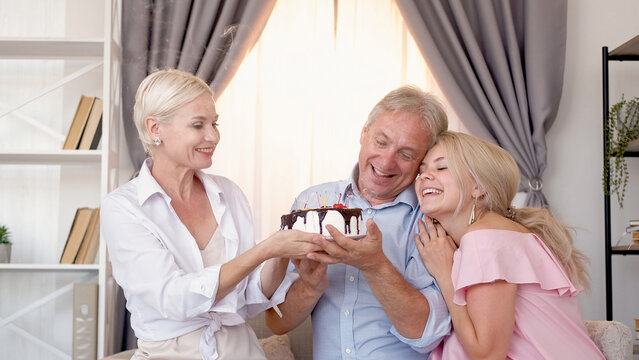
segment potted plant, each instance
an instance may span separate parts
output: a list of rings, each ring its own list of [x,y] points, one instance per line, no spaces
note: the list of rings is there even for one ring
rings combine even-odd
[[[626,188],[629,176],[627,165],[624,155],[630,143],[639,138],[639,98],[635,98],[630,100],[625,100],[622,96],[622,100],[611,107],[609,114],[609,119],[606,125],[605,133],[606,137],[604,173],[603,175],[604,191],[606,195],[616,194],[620,207],[623,207],[623,202]]]
[[[12,244],[10,240],[9,241],[10,236],[10,232],[6,226],[2,225],[0,228],[0,263],[9,263],[11,255],[11,248]]]

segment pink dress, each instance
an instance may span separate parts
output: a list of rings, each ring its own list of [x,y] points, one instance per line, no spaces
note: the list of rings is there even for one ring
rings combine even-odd
[[[588,335],[582,317],[577,295],[582,289],[573,285],[560,265],[545,244],[534,234],[503,230],[486,229],[471,231],[463,236],[459,249],[455,251],[452,272],[452,281],[455,292],[453,301],[459,305],[466,305],[466,289],[472,285],[502,280],[518,285],[515,306],[515,326],[507,359],[605,359]],[[431,354],[429,359],[470,359],[453,331]]]

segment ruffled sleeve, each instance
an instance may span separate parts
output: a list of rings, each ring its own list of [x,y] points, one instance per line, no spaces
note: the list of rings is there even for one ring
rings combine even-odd
[[[452,272],[452,281],[455,291],[454,302],[459,305],[466,305],[466,289],[473,285],[501,280],[517,284],[539,284],[542,290],[556,291],[561,296],[565,295],[576,296],[582,289],[574,286],[559,263],[543,242],[534,233],[523,233],[507,230],[484,229],[470,232],[463,236],[459,249],[455,251]]]

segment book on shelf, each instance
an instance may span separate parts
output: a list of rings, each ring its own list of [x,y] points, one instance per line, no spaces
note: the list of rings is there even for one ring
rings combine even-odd
[[[93,264],[95,261],[99,246],[99,236],[100,232],[99,221],[99,208],[97,208],[92,211],[90,220],[84,237],[81,244],[74,262],[76,264]]]
[[[63,146],[63,150],[77,149],[90,113],[95,98],[81,95],[81,97],[73,119]]]
[[[639,219],[635,220],[630,220],[629,222],[629,226],[639,226]]]
[[[639,231],[639,225],[635,225],[637,226],[630,226],[626,227],[625,232],[625,234],[631,234]]]
[[[92,150],[97,149],[102,133],[102,122],[103,102],[99,97],[95,97],[87,122],[78,147],[79,150]]]
[[[69,234],[60,259],[60,264],[73,264],[86,234],[94,209],[87,207],[83,207],[77,209]]]
[[[97,347],[97,321],[98,293],[98,284],[94,283],[74,283],[73,288],[73,322],[72,355],[72,359],[96,359]]]

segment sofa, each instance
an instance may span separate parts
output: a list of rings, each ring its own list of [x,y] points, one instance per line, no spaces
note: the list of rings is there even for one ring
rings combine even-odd
[[[264,313],[252,319],[247,319],[247,321],[253,328],[264,349],[267,356],[268,360],[313,360],[313,346],[312,327],[310,317],[308,318],[299,326],[285,335],[278,336],[273,334],[265,324]],[[285,349],[278,349],[275,345],[285,345],[290,343],[290,348],[293,358],[280,356],[276,356],[281,353],[286,353]]]
[[[585,325],[590,337],[608,360],[632,360],[633,356],[633,331],[626,325],[617,321],[591,321],[585,320]]]
[[[269,360],[313,360],[312,330],[310,318],[306,319],[299,327],[285,335],[274,335],[267,327],[264,320],[264,313],[247,321],[253,328],[262,345]],[[608,360],[632,360],[633,354],[633,333],[627,325],[616,321],[585,321],[586,329],[597,346]],[[103,360],[129,359],[135,350],[130,350],[104,358]]]

